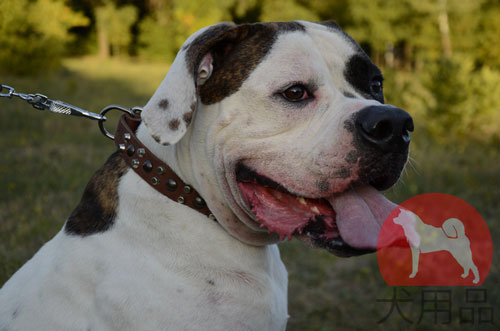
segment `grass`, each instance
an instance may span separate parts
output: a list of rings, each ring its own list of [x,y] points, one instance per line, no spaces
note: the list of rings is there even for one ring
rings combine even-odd
[[[0,161],[0,285],[4,282],[49,239],[54,236],[77,203],[90,176],[114,149],[113,143],[101,135],[95,122],[37,111],[21,100],[0,99],[0,139],[2,150]],[[385,284],[379,272],[375,254],[349,259],[340,259],[321,251],[308,248],[292,240],[281,245],[282,256],[289,270],[289,330],[399,330],[404,328],[414,330],[470,330],[472,325],[459,325],[459,308],[464,305],[464,288],[450,288],[452,296],[452,324],[435,324],[429,314],[419,323],[408,324],[394,311],[384,323],[376,324],[389,310],[390,304],[376,300],[391,298],[393,289]],[[470,146],[464,150],[434,144],[417,130],[412,147],[412,162],[400,183],[386,193],[390,198],[399,203],[419,193],[438,192],[453,194],[472,204],[487,221],[494,241],[499,237],[500,191],[500,152],[491,146]],[[122,61],[102,62],[92,58],[66,60],[61,70],[41,77],[31,78],[3,75],[0,82],[13,86],[19,91],[31,93],[36,92],[77,105],[82,108],[95,112],[110,104],[117,103],[127,107],[145,104],[168,70],[167,65]],[[482,287],[488,291],[488,305],[498,310],[500,306],[500,261],[498,247],[494,247],[493,263],[488,277]],[[405,288],[415,301],[401,304],[401,308],[412,319],[417,320],[421,308],[420,297],[422,288]],[[474,329],[494,329],[490,324],[475,324]]]

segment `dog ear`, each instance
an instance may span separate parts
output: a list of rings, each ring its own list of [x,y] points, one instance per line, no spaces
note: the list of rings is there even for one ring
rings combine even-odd
[[[238,90],[243,82],[271,48],[278,30],[278,24],[264,24],[260,23],[235,25],[234,23],[222,23],[201,30],[194,34],[185,42],[174,61],[167,75],[142,112],[142,118],[152,137],[158,142],[164,145],[174,144],[182,138],[195,114],[195,110],[198,100],[205,105],[213,104],[220,101]],[[297,29],[298,23],[288,28]]]
[[[236,26],[231,23],[222,23],[202,29],[188,38],[177,55],[166,76],[145,107],[141,115],[143,121],[154,139],[164,145],[174,144],[183,137],[194,115],[197,99],[196,93],[197,87],[203,84],[209,79],[212,72],[213,60],[210,50],[214,43]]]

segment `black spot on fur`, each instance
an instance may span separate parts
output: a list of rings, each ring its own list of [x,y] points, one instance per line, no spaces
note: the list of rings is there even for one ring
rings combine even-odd
[[[364,53],[359,53],[352,56],[347,63],[344,72],[345,79],[359,92],[363,95],[368,98],[374,99],[384,104],[384,99],[383,95],[373,95],[371,87],[372,81],[376,78],[382,80],[382,75],[380,71]]]
[[[169,128],[174,131],[177,130],[180,124],[180,121],[178,119],[174,119],[169,122]]]
[[[327,27],[330,29],[337,31],[342,31],[340,27],[336,21],[334,20],[329,20],[322,22],[320,22],[316,23]]]
[[[13,312],[12,314],[12,318],[13,320],[16,319],[19,314],[19,310],[20,310],[18,306]]]
[[[120,179],[127,169],[127,165],[117,151],[109,157],[106,162],[92,177],[88,184],[78,205],[69,217],[65,225],[65,233],[69,235],[86,236],[106,231],[113,226],[116,214],[116,210],[118,203],[117,187]]]
[[[216,283],[212,280],[211,279],[207,280],[207,283],[210,285],[214,286],[215,284]]]
[[[304,25],[296,22],[284,22],[282,23],[261,23],[236,25],[225,24],[215,26],[196,38],[191,44],[187,52],[186,59],[188,67],[196,80],[196,69],[204,55],[211,51],[213,59],[213,69],[211,77],[199,88],[200,99],[205,104],[213,104],[238,91],[243,82],[270,51],[279,33],[299,31],[305,31]]]
[[[344,90],[343,94],[345,97],[350,98],[355,98],[355,95],[349,92],[345,91]]]
[[[357,161],[359,157],[359,153],[357,151],[353,150],[348,152],[344,159],[347,163],[351,164],[355,164]]]
[[[350,169],[346,167],[342,167],[342,168],[338,170],[335,172],[335,176],[338,178],[345,179],[350,177],[351,175],[351,171]]]
[[[323,179],[316,181],[316,186],[320,192],[327,192],[329,189],[329,181],[324,179]]]
[[[169,103],[168,99],[163,99],[159,101],[158,106],[160,109],[165,110],[168,108],[169,104]]]
[[[348,131],[348,132],[355,133],[356,128],[354,123],[351,119],[349,120],[344,121],[344,129]]]

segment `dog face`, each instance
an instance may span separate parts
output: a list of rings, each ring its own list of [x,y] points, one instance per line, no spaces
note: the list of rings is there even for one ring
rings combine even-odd
[[[190,156],[191,177],[221,224],[227,231],[241,240],[253,244],[265,244],[294,236],[314,246],[324,248],[338,255],[360,254],[375,248],[380,226],[394,206],[376,190],[392,187],[407,161],[409,137],[413,124],[409,115],[395,107],[383,105],[382,74],[355,42],[335,25],[300,22],[235,25],[222,24],[206,29],[189,38],[163,83],[145,108],[143,119],[155,139],[165,145],[172,145],[189,132],[175,147]],[[193,125],[189,126],[195,107],[196,115]]]

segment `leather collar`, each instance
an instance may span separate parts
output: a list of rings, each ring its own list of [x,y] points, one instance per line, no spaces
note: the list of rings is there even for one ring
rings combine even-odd
[[[209,209],[204,200],[196,190],[182,181],[172,169],[165,163],[158,158],[136,137],[135,133],[141,122],[140,118],[131,116],[126,114],[121,116],[119,121],[114,140],[120,154],[127,164],[131,168],[145,181],[152,187],[159,192],[174,201],[185,205],[209,217],[210,219],[215,220],[214,216]]]

